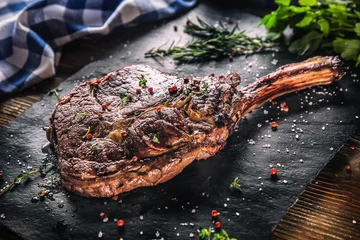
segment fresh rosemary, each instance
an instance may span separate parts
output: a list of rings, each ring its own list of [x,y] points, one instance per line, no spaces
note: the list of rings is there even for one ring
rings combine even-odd
[[[81,117],[81,120],[85,119],[85,118],[87,114],[85,110],[82,111],[84,112],[78,113],[77,112],[76,117]]]
[[[169,55],[174,59],[179,61],[204,60],[214,59],[224,57],[231,57],[235,55],[250,54],[273,50],[276,44],[266,40],[264,40],[260,37],[252,37],[245,34],[244,31],[239,31],[239,28],[237,24],[231,29],[227,29],[220,21],[218,28],[205,22],[199,18],[197,18],[198,24],[188,20],[183,31],[197,38],[196,40],[190,41],[183,46],[174,46],[174,41],[167,50],[160,47],[156,49],[154,48],[145,53],[145,57],[163,57]]]
[[[22,170],[22,172],[16,176],[14,180],[9,184],[8,184],[3,188],[2,188],[0,192],[0,196],[2,196],[7,192],[11,190],[17,185],[21,184],[22,181],[29,176],[34,174],[37,173],[41,173],[42,176],[44,176],[49,172],[55,167],[53,164],[49,164],[41,166],[40,167],[34,170],[30,171],[27,172],[27,171]]]
[[[53,94],[55,94],[59,102],[61,98],[59,92],[60,92],[64,89],[60,88],[57,88],[52,90],[47,94],[50,96]]]
[[[239,179],[238,177],[235,177],[233,181],[230,185],[230,189],[233,189],[240,190],[241,184],[240,186]]]

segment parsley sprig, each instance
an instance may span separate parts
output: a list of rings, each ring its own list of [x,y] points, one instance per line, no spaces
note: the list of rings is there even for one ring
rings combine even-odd
[[[129,99],[124,92],[120,92],[119,95],[121,102],[122,105],[126,105],[129,101]]]
[[[357,66],[360,64],[360,0],[298,0],[298,5],[291,5],[291,0],[274,0],[278,5],[277,10],[267,15],[261,20],[260,24],[264,25],[269,31],[268,36],[271,40],[279,39],[286,28],[289,27],[294,30],[294,35],[291,43],[289,47],[289,51],[300,55],[304,55],[312,53],[319,49],[331,50],[341,55],[343,59],[355,61]]]
[[[218,232],[213,234],[213,238],[211,239],[211,233],[212,235],[211,227],[207,228],[209,229],[203,228],[201,229],[199,234],[199,238],[202,240],[235,240],[237,239],[229,237],[228,233],[223,229],[222,229]]]
[[[144,75],[141,75],[140,81],[139,82],[139,86],[146,87],[147,80],[145,79]]]

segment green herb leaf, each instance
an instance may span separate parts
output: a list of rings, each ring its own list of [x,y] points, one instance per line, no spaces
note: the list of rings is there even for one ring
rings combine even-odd
[[[96,142],[95,144],[93,144],[92,143],[91,148],[93,151],[97,151],[98,150],[98,146]]]
[[[330,26],[329,22],[325,19],[321,19],[317,22],[318,24],[320,29],[323,33],[325,37],[327,37],[330,31]]]
[[[299,5],[304,6],[316,6],[317,4],[317,0],[299,0]]]
[[[356,23],[355,26],[355,31],[358,37],[359,35],[360,37],[360,23]]]
[[[144,76],[145,75],[141,75],[141,78],[139,82],[139,86],[141,86],[145,87],[147,82],[147,81]]]
[[[298,53],[296,54],[303,55],[313,53],[314,51],[318,49],[323,39],[323,34],[320,33],[316,31],[311,31],[305,35],[301,38],[292,42],[288,50],[293,53]]]
[[[302,20],[295,25],[296,27],[303,28],[309,26],[310,24],[313,20],[313,14],[310,12],[306,13],[306,14]]]
[[[272,13],[265,15],[263,19],[260,21],[260,25],[264,25],[266,29],[271,29],[275,27],[276,26],[277,18],[277,12],[272,12]]]
[[[87,114],[85,110],[84,109],[82,113],[78,113],[77,112],[76,117],[81,117],[81,121],[82,120],[86,117]]]
[[[209,83],[205,82],[202,87],[203,89],[207,89],[209,85],[207,84]]]
[[[119,96],[121,100],[122,99],[126,97],[126,94],[123,92],[119,92]]]
[[[240,190],[240,188],[241,186],[239,182],[239,178],[237,177],[235,177],[233,181],[230,185],[230,189],[235,189]]]
[[[291,2],[291,0],[275,0],[275,3],[279,5],[285,6],[289,6]]]
[[[340,53],[341,53],[341,57],[347,60],[354,60],[358,61],[360,52],[360,39],[357,40],[353,39],[346,39],[338,38],[333,41],[333,45],[335,52]]]
[[[192,91],[188,88],[187,88],[185,89],[184,90],[184,94],[189,95],[191,92]]]
[[[157,136],[155,134],[153,137],[153,142],[155,143],[159,143],[159,140]]]

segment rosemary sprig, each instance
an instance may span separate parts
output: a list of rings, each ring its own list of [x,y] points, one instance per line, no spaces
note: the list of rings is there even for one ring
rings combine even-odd
[[[55,94],[59,102],[61,98],[59,92],[60,92],[64,89],[60,88],[57,88],[52,90],[47,94],[50,96],[53,94]]]
[[[240,186],[239,179],[238,177],[235,177],[233,181],[230,185],[230,189],[233,189],[240,190],[241,184]]]
[[[179,61],[194,60],[206,60],[237,55],[250,54],[273,50],[276,44],[263,39],[260,37],[252,37],[245,34],[244,31],[236,31],[239,30],[237,23],[231,30],[225,28],[220,22],[220,27],[216,27],[205,22],[198,17],[198,24],[188,20],[184,30],[186,33],[199,38],[185,44],[184,46],[174,46],[174,41],[168,49],[160,48],[156,49],[154,48],[145,53],[145,57],[163,57],[169,55],[174,59]]]
[[[12,182],[1,189],[0,193],[0,197],[4,195],[7,192],[11,190],[17,185],[21,184],[22,181],[29,176],[37,173],[41,173],[42,176],[44,176],[54,168],[54,164],[50,164],[50,167],[46,165],[40,167],[34,170],[30,171],[27,172],[27,171],[22,170],[20,174],[18,174]]]

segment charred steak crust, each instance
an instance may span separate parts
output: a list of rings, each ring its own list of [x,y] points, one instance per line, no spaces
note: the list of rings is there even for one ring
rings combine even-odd
[[[243,88],[239,88],[240,76],[235,73],[217,77],[212,75],[202,78],[181,78],[163,73],[144,65],[133,65],[115,71],[98,80],[85,82],[75,88],[59,102],[50,118],[51,125],[47,132],[48,139],[53,143],[58,160],[58,165],[64,186],[68,190],[84,196],[108,197],[143,186],[152,186],[168,180],[180,173],[184,168],[196,159],[204,159],[214,155],[218,150],[225,146],[227,138],[232,132],[240,118],[257,105],[263,103],[273,96],[278,96],[279,92],[273,89],[277,81],[285,81],[280,92],[286,93],[308,87],[307,80],[302,84],[295,82],[284,73],[286,67],[281,70],[281,74],[270,75],[264,80],[259,79],[257,84]],[[299,76],[311,73],[312,78],[322,78],[312,85],[328,84],[342,76],[341,70],[333,64],[334,59],[326,58],[314,58],[296,73]],[[266,88],[272,89],[267,95]],[[289,65],[293,70],[293,65]]]

